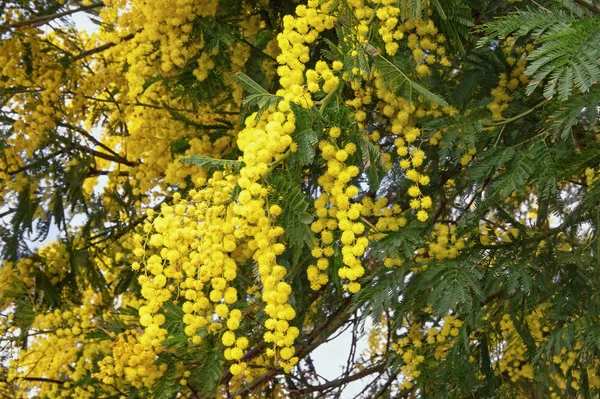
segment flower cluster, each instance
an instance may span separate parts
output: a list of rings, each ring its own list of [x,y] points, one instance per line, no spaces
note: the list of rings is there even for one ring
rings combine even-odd
[[[104,358],[98,363],[100,371],[94,374],[94,377],[99,379],[104,383],[108,385],[121,385],[125,381],[138,388],[152,388],[156,380],[161,377],[167,368],[167,364],[156,365],[155,361],[157,353],[150,347],[139,342],[140,334],[132,329],[118,335],[117,339],[112,344],[112,355]]]
[[[554,378],[556,384],[563,392],[567,386],[567,381],[570,380],[570,386],[575,390],[579,390],[584,374],[590,387],[596,388],[600,387],[600,376],[598,376],[598,367],[600,364],[596,359],[591,366],[584,369],[579,363],[579,355],[582,348],[581,342],[576,342],[572,349],[562,348],[559,355],[553,355],[552,362],[562,371],[562,377],[558,376]],[[552,391],[551,398],[559,398],[560,394]]]
[[[592,168],[586,168],[585,173],[584,171],[586,184],[590,188],[596,181],[600,180],[600,172],[599,172]]]
[[[146,274],[139,277],[145,304],[139,308],[140,324],[145,327],[144,333],[139,339],[140,343],[159,352],[167,331],[163,327],[165,317],[162,310],[166,302],[172,299],[175,292],[185,300],[182,305],[184,330],[192,344],[200,344],[199,329],[206,327],[209,333],[219,333],[225,324],[230,334],[239,328],[241,317],[241,310],[230,308],[238,301],[238,291],[231,283],[237,276],[237,262],[243,262],[249,258],[248,248],[237,241],[243,237],[243,229],[235,230],[236,222],[230,197],[237,178],[217,171],[208,181],[201,179],[196,182],[204,187],[200,190],[190,190],[190,201],[182,199],[178,192],[174,196],[174,206],[163,204],[158,215],[149,209],[148,214],[150,218],[145,227],[146,237],[137,236],[138,247],[133,252],[144,260]],[[239,360],[242,355],[226,353],[229,360]],[[140,269],[140,263],[134,262],[133,269]]]
[[[441,326],[432,326],[426,329],[424,326],[418,323],[407,323],[407,335],[391,345],[391,348],[402,357],[403,363],[401,367],[402,375],[404,378],[400,384],[402,389],[410,389],[414,384],[416,379],[420,376],[421,372],[418,367],[425,362],[425,353],[433,351],[434,356],[428,362],[441,360],[445,358],[447,350],[454,345],[460,329],[463,323],[462,321],[453,316],[445,316],[441,322]]]
[[[317,260],[317,265],[309,266],[308,275],[312,289],[318,289],[323,284],[327,282],[327,276],[324,272],[329,264],[328,257],[332,256],[334,251],[331,245],[334,239],[333,231],[339,229],[340,233],[341,252],[343,265],[338,271],[339,277],[349,281],[347,288],[350,292],[355,293],[360,289],[360,285],[356,280],[364,274],[364,269],[359,258],[363,255],[368,244],[368,239],[360,236],[364,233],[365,226],[360,220],[362,208],[362,203],[351,203],[351,199],[357,195],[359,190],[357,186],[350,184],[351,179],[357,176],[359,172],[358,167],[345,163],[356,151],[355,143],[345,141],[341,129],[336,126],[329,129],[329,140],[322,141],[319,146],[323,160],[327,162],[327,169],[318,181],[324,192],[315,202],[316,212],[318,219],[312,224],[311,229],[316,233],[320,233],[324,248],[318,246],[313,249],[313,255]]]
[[[70,306],[68,310],[56,310],[36,315],[30,327],[31,336],[27,347],[22,350],[19,357],[11,360],[8,369],[7,382],[19,384],[24,389],[35,386],[35,382],[24,377],[33,377],[55,379],[63,379],[66,374],[69,378],[61,389],[55,384],[44,384],[39,393],[41,397],[56,398],[62,398],[68,395],[72,397],[90,398],[94,397],[94,386],[70,386],[81,380],[96,370],[97,365],[89,360],[109,352],[111,342],[107,340],[89,340],[84,334],[95,328],[98,323],[102,297],[90,287],[82,291],[81,306]]]
[[[491,92],[493,99],[486,107],[492,112],[492,118],[498,120],[503,118],[502,114],[506,109],[512,100],[512,94],[522,85],[528,83],[529,79],[525,72],[527,59],[527,55],[533,50],[533,45],[529,44],[524,47],[515,45],[515,38],[510,37],[502,44],[502,49],[506,56],[506,60],[511,69],[509,73],[504,73],[500,74],[500,78],[498,84]]]
[[[419,255],[418,260],[425,261],[428,259],[434,259],[439,260],[456,258],[460,252],[465,246],[465,241],[457,237],[455,233],[456,229],[456,225],[448,225],[440,223],[436,223],[434,226],[434,230],[431,234],[427,242],[427,247],[419,250]]]
[[[230,371],[235,376],[249,373],[246,362],[241,361],[249,339],[236,333],[243,324],[243,311],[235,308],[239,297],[237,276],[239,267],[252,259],[256,264],[266,319],[263,339],[268,345],[266,356],[275,358],[278,366],[288,371],[297,363],[293,344],[300,331],[289,324],[296,314],[289,302],[292,287],[285,280],[287,269],[277,263],[277,257],[285,251],[285,245],[278,242],[285,231],[275,223],[282,210],[278,205],[269,205],[270,190],[265,180],[271,169],[284,159],[292,144],[291,134],[295,131],[295,116],[290,106],[292,102],[308,107],[312,105],[311,92],[303,85],[324,81],[323,90],[331,90],[338,82],[320,63],[315,71],[305,71],[304,63],[308,61],[308,44],[314,41],[322,30],[332,28],[334,19],[325,12],[327,4],[319,5],[314,2],[296,9],[297,17],[287,16],[284,20],[284,29],[277,39],[281,52],[277,58],[280,66],[277,70],[282,88],[277,93],[281,100],[275,109],[268,109],[260,115],[254,114],[246,119],[244,129],[237,134],[237,146],[242,154],[239,160],[243,165],[239,173],[215,172],[208,181],[200,175],[187,201],[175,193],[173,206],[163,204],[157,217],[150,212],[150,219],[144,228],[147,236],[137,235],[138,245],[134,252],[144,264],[145,273],[139,279],[146,302],[139,310],[140,322],[145,328],[139,342],[158,351],[165,336],[163,308],[166,302],[180,296],[186,299],[183,304],[185,331],[193,345],[202,342],[197,330],[205,328],[209,333],[218,334],[225,349],[225,358],[231,362]],[[140,263],[133,263],[134,269],[141,269]],[[240,189],[232,198],[234,186]]]
[[[516,381],[521,378],[533,379],[533,368],[527,361],[527,349],[525,345],[521,340],[515,329],[514,325],[509,315],[505,314],[500,322],[500,326],[506,345],[498,362],[498,372],[502,373],[506,372],[508,376],[512,381]]]
[[[363,108],[371,103],[373,94],[378,99],[379,115],[389,119],[390,129],[383,135],[392,137],[401,168],[405,169],[407,178],[414,183],[409,189],[410,206],[418,220],[425,222],[429,217],[428,213],[433,204],[431,197],[423,194],[423,189],[431,181],[422,169],[426,166],[424,151],[420,147],[421,130],[416,126],[417,120],[426,116],[437,118],[443,115],[455,115],[459,112],[451,107],[440,107],[435,104],[427,104],[411,103],[391,90],[381,75],[376,71],[372,78],[365,76],[363,71],[356,66],[352,86],[355,91],[355,98],[347,103],[357,109],[356,119],[362,126],[367,114]],[[379,25],[378,31],[385,44],[385,54],[394,56],[402,45],[410,51],[416,77],[423,77],[431,74],[430,66],[437,63],[443,66],[449,66],[449,60],[445,57],[444,36],[439,34],[431,19],[427,21],[420,19],[403,21],[402,10],[395,3],[387,1],[374,1],[371,3],[351,3],[356,7],[355,12],[359,20],[357,30],[358,43],[367,43],[366,34],[369,30],[368,26],[374,13]],[[374,132],[370,138],[377,145],[382,139],[381,132]],[[383,153],[383,162],[388,168],[392,167],[390,154]]]

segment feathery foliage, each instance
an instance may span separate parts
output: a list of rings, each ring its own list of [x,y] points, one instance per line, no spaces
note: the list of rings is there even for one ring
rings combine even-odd
[[[600,4],[595,0],[409,0],[251,1],[247,0],[86,2],[76,0],[0,2],[0,239],[0,398],[305,398],[349,396],[351,383],[364,386],[357,398],[591,398],[600,396],[600,88]],[[317,353],[337,337],[347,348],[322,362]],[[94,32],[82,32],[77,21],[83,14],[98,26]],[[340,373],[323,380],[324,367]]]

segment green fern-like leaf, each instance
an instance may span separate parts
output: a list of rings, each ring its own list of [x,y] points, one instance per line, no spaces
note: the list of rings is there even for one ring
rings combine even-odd
[[[423,245],[423,240],[426,232],[426,228],[422,223],[414,222],[396,232],[392,232],[378,242],[375,246],[375,250],[387,254],[397,255],[405,259],[409,259],[414,253],[416,249]]]
[[[531,94],[541,82],[547,81],[543,91],[544,97],[549,98],[557,94],[560,100],[565,100],[570,96],[574,86],[582,93],[588,92],[592,85],[596,84],[600,78],[600,66],[597,62],[600,58],[600,18],[580,18],[559,10],[528,9],[522,10],[496,21],[484,25],[481,30],[489,34],[479,41],[479,45],[484,45],[493,37],[505,38],[510,35],[518,38],[527,37],[535,38],[539,45],[527,58],[529,62],[525,73],[531,77],[526,93]]]
[[[370,191],[374,193],[377,191],[386,172],[381,155],[380,150],[371,142],[367,140],[362,140],[360,148],[363,154],[363,159],[367,175],[369,179],[370,187]]]
[[[291,168],[303,167],[312,164],[316,155],[315,147],[319,138],[316,131],[322,131],[322,124],[318,120],[317,111],[304,108],[297,104],[292,103],[291,107],[296,118],[296,128],[293,137],[294,142],[298,145],[297,151],[290,155],[290,164]]]
[[[190,126],[200,130],[224,130],[231,129],[232,125],[226,121],[222,124],[213,124],[209,125],[203,124],[193,120],[178,112],[169,109],[169,113],[173,119],[179,121],[183,123],[187,126]]]
[[[583,17],[589,14],[589,12],[590,11],[576,3],[572,0],[554,0],[555,3],[566,10],[580,17]]]
[[[289,244],[293,251],[293,255],[294,263],[297,263],[305,246],[312,247],[314,240],[314,236],[309,226],[313,219],[312,215],[309,211],[309,202],[306,196],[301,190],[299,184],[294,183],[284,171],[277,173],[273,173],[269,178],[269,182],[274,190],[273,201],[282,207],[282,214],[278,217],[285,230],[285,235]]]
[[[427,14],[426,12],[428,9],[428,2],[423,0],[398,0],[398,6],[400,9],[400,15],[403,21],[407,19],[414,20],[423,16]]]
[[[503,148],[496,148],[489,150],[479,157],[478,161],[472,165],[469,171],[471,178],[477,181],[482,181],[486,179],[513,159],[517,153],[513,147],[507,147]]]
[[[484,295],[478,283],[482,276],[475,266],[467,267],[468,262],[450,261],[443,264],[431,266],[424,274],[422,283],[433,288],[428,298],[428,302],[433,304],[434,311],[439,315],[446,314],[449,310],[454,309],[460,305],[468,309],[473,307],[475,299],[483,300]]]
[[[597,22],[582,20],[581,22],[569,24],[559,23],[550,28],[538,41],[542,44],[529,55],[528,59],[532,61],[525,71],[532,79],[527,89],[528,94],[532,92],[542,80],[548,77],[549,81],[544,90],[544,96],[548,98],[558,92],[560,100],[566,99],[571,93],[574,85],[582,92],[587,92],[593,84],[597,82],[600,77],[600,68],[597,63],[600,56],[598,48],[600,41],[600,34],[597,30],[600,26]]]
[[[596,84],[589,92],[575,98],[571,101],[562,103],[560,107],[549,117],[549,121],[551,121],[550,128],[554,131],[564,140],[569,138],[573,127],[577,125],[582,125],[590,129],[597,124],[597,116],[595,116],[595,112],[600,103],[600,87]]]
[[[414,91],[426,101],[437,104],[441,106],[448,106],[448,103],[444,99],[428,90],[423,86],[412,80],[404,73],[399,65],[391,61],[379,54],[375,58],[374,65],[384,81],[390,89],[396,92],[406,89],[410,102],[412,99],[412,92]]]
[[[492,182],[489,187],[489,191],[491,194],[490,198],[496,196],[499,198],[503,198],[508,196],[513,192],[522,192],[526,186],[526,184],[534,172],[535,159],[530,158],[529,154],[518,153],[507,167],[505,172],[500,175],[497,179]]]
[[[259,115],[267,109],[276,106],[280,99],[279,97],[270,93],[247,75],[241,72],[238,72],[232,75],[230,79],[242,87],[247,94],[243,101],[243,105],[251,106],[255,106],[259,108]]]
[[[306,166],[312,164],[314,160],[316,153],[314,148],[318,141],[318,136],[314,131],[310,130],[305,131],[301,132],[294,137],[298,145],[298,149],[297,154],[298,161],[301,166]]]
[[[352,303],[351,312],[361,309],[358,313],[361,321],[366,320],[369,316],[373,324],[377,324],[381,322],[381,316],[385,308],[395,305],[400,294],[403,290],[406,283],[406,275],[409,270],[405,265],[400,267],[391,269],[385,268],[381,268],[371,275],[366,281],[362,282],[363,288],[352,299]],[[403,317],[397,314],[403,312],[395,306],[395,311],[397,317]]]
[[[452,94],[453,105],[463,107],[475,99],[479,93],[489,93],[499,82],[490,76],[497,76],[502,72],[506,72],[506,66],[503,55],[500,50],[495,51],[489,48],[473,49],[465,58],[465,69],[458,74],[459,80],[458,85],[454,87]]]
[[[516,37],[533,36],[540,36],[553,25],[559,24],[571,19],[570,15],[562,11],[551,12],[539,9],[529,9],[518,11],[502,18],[498,19],[483,25],[479,30],[487,35],[480,38],[477,44],[479,48],[487,45],[494,37],[503,40],[512,35]]]
[[[183,158],[179,160],[183,163],[193,164],[199,167],[204,168],[210,171],[219,170],[230,169],[235,171],[240,170],[243,165],[243,163],[239,161],[218,159],[200,155],[193,155],[189,158]]]
[[[473,24],[471,8],[461,0],[447,0],[443,1],[437,0],[431,0],[431,5],[435,11],[434,18],[440,33],[445,34],[450,40],[450,44],[454,46],[459,52],[464,53],[465,49],[464,44],[469,36],[469,29]]]
[[[329,50],[322,49],[322,54],[326,56],[330,61],[338,60],[342,60],[344,59],[344,55],[342,51],[330,40],[326,38],[322,39],[329,49]]]

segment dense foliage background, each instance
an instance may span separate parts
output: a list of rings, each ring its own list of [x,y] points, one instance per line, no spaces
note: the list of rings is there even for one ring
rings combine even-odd
[[[600,239],[600,134],[598,127],[600,61],[600,4],[595,0],[317,0],[280,2],[273,0],[107,0],[103,2],[53,1],[0,1],[0,237],[3,243],[0,273],[0,396],[14,398],[137,398],[338,397],[348,383],[367,377],[361,398],[385,398],[591,398],[600,395]],[[350,331],[349,357],[337,380],[326,380],[317,373],[310,354],[342,331]],[[89,34],[74,23],[85,14],[99,29]],[[359,337],[368,335],[368,349],[356,350]]]

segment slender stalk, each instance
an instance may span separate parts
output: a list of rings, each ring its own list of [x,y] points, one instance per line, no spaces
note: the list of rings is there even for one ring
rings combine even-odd
[[[271,172],[286,159],[288,158],[291,153],[291,150],[288,149],[283,155],[282,157],[275,161],[271,163],[267,173],[269,173]]]
[[[25,165],[15,170],[8,172],[9,175],[12,176],[22,172],[39,165],[47,163],[47,162],[55,157],[60,155],[64,153],[65,151],[66,150],[62,149],[58,151],[38,159],[33,161],[32,163]]]
[[[322,344],[347,321],[350,315],[348,311],[351,304],[350,297],[347,297],[337,311],[322,324],[314,329],[308,338],[305,345],[301,346],[295,355],[300,359],[305,357]],[[243,395],[251,392],[276,376],[283,371],[279,369],[272,369],[237,391],[233,396]]]
[[[65,381],[58,380],[56,379],[52,379],[37,377],[19,377],[15,379],[15,381],[22,380],[36,382],[44,382],[57,384],[61,385],[65,383]],[[5,379],[0,379],[0,382],[7,383],[9,382]]]
[[[75,131],[79,133],[83,136],[114,156],[122,158],[121,156],[103,143],[98,140],[94,137],[88,132],[82,128],[78,126],[67,123],[59,122],[59,125],[64,127]]]
[[[132,106],[138,106],[145,107],[153,109],[158,109],[176,112],[182,113],[183,112],[194,114],[197,114],[197,111],[170,107],[166,105],[156,105],[152,104],[144,103],[137,101],[133,103],[120,102],[113,99],[105,99],[88,96],[84,95],[83,97],[90,100],[100,102],[108,103],[117,105]],[[209,129],[217,129],[230,128],[230,126],[226,125],[203,125],[202,128]],[[227,114],[232,114],[224,111],[218,113]],[[197,124],[196,127],[200,127]],[[76,94],[74,93],[68,93],[71,94]]]
[[[103,159],[120,164],[123,164],[129,166],[136,166],[138,163],[129,161],[122,157],[116,157],[110,154],[105,153],[94,150],[81,144],[70,141],[60,136],[57,136],[59,140],[66,144],[66,145],[80,150],[86,153],[97,157]]]
[[[80,54],[72,58],[72,61],[76,61],[101,52],[117,45],[118,43],[111,42],[86,51],[81,52]],[[121,38],[121,42],[130,40],[134,38],[138,32],[129,34]]]
[[[294,391],[294,395],[302,395],[307,394],[313,392],[321,392],[327,389],[334,388],[339,386],[344,385],[362,378],[375,373],[381,373],[384,369],[384,364],[379,364],[379,365],[365,369],[355,374],[342,378],[336,379],[320,385],[316,386],[310,386],[306,388],[301,389],[295,392]]]
[[[537,104],[528,110],[522,113],[508,119],[505,119],[498,122],[488,123],[489,124],[484,124],[484,126],[502,126],[511,123],[528,115],[535,111],[537,109],[546,104],[549,100],[550,99],[545,99],[545,100]]]
[[[322,114],[327,106],[331,101],[335,95],[342,84],[341,85],[341,81],[330,93],[328,93],[326,97],[321,100],[320,104],[319,113]]]
[[[74,14],[82,11],[86,11],[104,6],[103,1],[98,3],[92,3],[92,4],[54,14],[33,17],[27,20],[22,21],[11,24],[1,26],[0,31],[5,31],[12,28],[18,28],[26,26],[30,26],[35,27],[41,26],[55,19],[60,18]]]
[[[574,0],[576,3],[594,13],[600,13],[600,5],[598,5],[595,1],[591,0]]]

